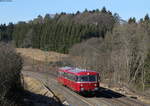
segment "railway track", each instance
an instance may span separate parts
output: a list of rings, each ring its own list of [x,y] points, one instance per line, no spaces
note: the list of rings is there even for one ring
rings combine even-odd
[[[134,105],[137,106],[144,106],[144,104],[140,102],[139,102],[135,99],[134,99],[124,96],[121,98],[114,99],[125,104],[129,106],[132,105],[130,106],[134,106]],[[110,92],[110,90],[107,91],[108,93],[104,95],[111,95],[118,96],[120,94],[116,93]],[[136,104],[137,105],[135,105],[135,104]]]
[[[107,96],[112,99],[107,100],[109,99],[103,99],[106,101],[110,102],[115,105],[120,106],[145,106],[139,102],[135,102],[135,101],[125,96],[119,97],[112,97],[113,94],[113,96],[118,95],[117,93],[115,94],[110,92],[110,93],[106,91],[105,93],[101,92],[100,94],[103,95],[105,95],[105,97]],[[97,97],[96,99],[98,99]],[[140,103],[140,104],[139,105],[139,103]]]
[[[45,76],[46,74],[47,76],[46,72],[45,75],[40,75],[42,74],[41,73],[29,72],[23,72],[24,75],[27,76],[33,77],[37,79],[47,85],[48,88],[52,90],[52,91],[56,93],[56,92],[61,94],[64,95],[64,96],[67,100],[69,103],[69,104],[73,104],[70,106],[93,106],[93,104],[92,104],[88,101],[87,101],[79,96],[73,92],[72,92],[68,89],[64,87],[57,83],[58,82],[54,79],[54,75],[53,77],[52,75],[50,80],[44,79]],[[50,83],[48,85],[47,81],[50,82],[49,81],[53,83]]]
[[[46,72],[35,72],[27,71],[23,71],[23,74],[26,75],[37,78],[39,80],[45,83],[49,89],[53,90],[57,90],[55,91],[62,93],[71,105],[72,106],[149,106],[142,103],[137,100],[132,99],[123,95],[110,91],[112,90],[102,88],[103,90],[99,92],[98,93],[96,96],[88,97],[82,96],[61,85],[57,83],[57,81],[55,80],[57,76],[56,73]]]

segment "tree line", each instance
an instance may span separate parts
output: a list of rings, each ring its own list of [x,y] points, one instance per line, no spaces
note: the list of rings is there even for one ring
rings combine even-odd
[[[53,15],[47,14],[43,17],[39,15],[38,17],[28,22],[19,22],[16,24],[11,23],[7,25],[3,24],[0,25],[0,41],[13,43],[16,47],[29,48],[29,47],[42,49],[43,50],[49,50],[58,52],[63,53],[68,53],[74,56],[80,57],[80,59],[75,61],[71,60],[76,65],[80,67],[92,69],[99,71],[101,73],[102,79],[109,79],[110,84],[119,83],[122,85],[130,85],[143,90],[150,88],[150,70],[149,72],[150,66],[150,50],[149,46],[150,38],[150,19],[147,13],[144,18],[141,18],[138,22],[135,17],[131,17],[128,21],[121,20],[121,19],[117,13],[113,14],[104,7],[100,10],[98,9],[90,11],[86,9],[82,12],[78,11],[75,13],[69,13],[61,12],[63,13]]]
[[[11,23],[7,26],[4,24],[0,26],[0,41],[6,41],[4,42],[12,41],[15,45],[17,47],[27,47],[37,48],[45,50],[50,50],[59,52],[64,53],[68,53],[69,50],[74,44],[79,43],[87,39],[94,37],[100,37],[104,38],[107,31],[111,31],[113,28],[114,24],[118,22],[118,18],[119,18],[117,14],[113,14],[104,7],[100,10],[98,9],[90,11],[89,12],[86,8],[83,12],[76,11],[78,12],[74,14],[68,14],[63,12],[59,14],[55,14],[53,17],[49,14],[46,14],[45,17],[40,16],[40,15],[36,18],[28,22],[18,22],[17,24],[13,24]]]

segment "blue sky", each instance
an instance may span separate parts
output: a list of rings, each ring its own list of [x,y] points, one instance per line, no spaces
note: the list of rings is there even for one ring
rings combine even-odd
[[[135,17],[138,19],[139,19],[145,16],[145,15],[147,12],[150,16],[150,0],[11,0],[14,2],[0,2],[0,23],[4,23],[13,22],[15,23],[19,21],[27,21],[32,19],[38,16],[39,14],[43,16],[47,13],[53,14],[63,12],[61,11],[69,13],[76,12],[77,10],[82,11],[86,8],[89,10],[97,9],[97,8],[101,9],[104,6],[109,10],[115,13],[115,12],[119,14],[121,18],[126,20],[130,17]]]

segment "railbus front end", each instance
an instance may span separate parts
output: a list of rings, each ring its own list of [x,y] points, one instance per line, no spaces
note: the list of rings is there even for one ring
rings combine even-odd
[[[81,92],[89,92],[93,91],[95,91],[93,92],[98,91],[99,87],[99,84],[98,79],[99,75],[97,74],[98,75],[94,74],[96,75],[82,75],[78,76],[78,82],[77,80],[78,88],[79,88],[78,91]]]

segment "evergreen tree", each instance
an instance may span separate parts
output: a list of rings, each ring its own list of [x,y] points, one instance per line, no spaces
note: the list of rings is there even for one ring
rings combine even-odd
[[[101,11],[103,13],[107,13],[107,11],[105,7],[103,7]]]
[[[68,14],[63,12],[60,14],[56,14],[55,17],[51,18],[50,14],[46,14],[44,18],[40,15],[32,21],[29,22],[29,23],[21,21],[14,25],[11,22],[8,26],[4,25],[0,25],[0,40],[4,40],[10,41],[8,40],[13,40],[17,48],[18,47],[30,47],[37,48],[45,50],[50,50],[59,52],[64,53],[68,53],[69,49],[75,44],[91,38],[94,37],[105,37],[106,32],[112,29],[114,24],[116,23],[115,18],[112,14],[105,12],[106,8],[101,9],[105,13],[99,12],[98,8],[97,10],[89,11],[86,8],[83,13],[77,12],[76,15],[72,14]]]
[[[149,15],[147,13],[144,18],[144,21],[148,22],[149,21],[150,21]]]
[[[51,18],[49,14],[46,14],[44,18],[44,22],[47,23],[49,21],[50,21]]]
[[[88,12],[87,8],[86,8],[83,13],[87,13]]]
[[[133,18],[129,18],[128,23],[131,24],[136,23],[136,18],[134,16]]]

